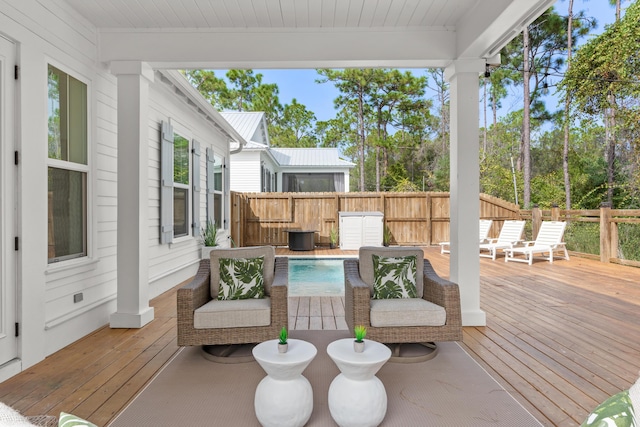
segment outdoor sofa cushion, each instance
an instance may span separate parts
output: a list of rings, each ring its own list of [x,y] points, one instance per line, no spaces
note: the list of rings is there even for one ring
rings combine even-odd
[[[263,272],[264,256],[252,258],[219,258],[220,286],[218,296],[218,300],[231,300],[255,298],[263,298],[265,294],[263,276]]]
[[[395,298],[393,299],[374,299],[370,300],[370,320],[371,326],[376,327],[435,326],[441,326],[446,324],[446,310],[440,306],[420,298]]]
[[[416,298],[416,255],[400,257],[386,257],[373,254],[372,256],[374,269],[374,299],[399,298]]]
[[[416,271],[420,273],[416,275],[416,298],[422,298],[423,294],[423,277],[422,273],[424,269],[424,252],[419,248],[387,247],[361,247],[359,250],[359,271],[361,279],[370,287],[371,297],[374,293],[373,289],[374,283],[374,273],[373,256],[374,254],[385,257],[402,257],[416,255]]]
[[[606,427],[610,426],[623,427],[640,427],[640,379],[638,379],[630,388],[610,397],[593,410],[593,411],[581,425],[581,427]]]
[[[194,315],[194,328],[199,329],[222,328],[266,326],[270,325],[271,317],[271,306],[269,297],[258,299],[228,300],[212,300],[195,310]]]
[[[256,247],[246,247],[218,249],[213,249],[210,254],[210,285],[211,297],[217,301],[220,285],[220,269],[219,258],[254,258],[264,256],[263,272],[264,276],[263,281],[266,295],[270,295],[271,287],[274,278],[275,254],[275,249],[271,246],[260,246]]]

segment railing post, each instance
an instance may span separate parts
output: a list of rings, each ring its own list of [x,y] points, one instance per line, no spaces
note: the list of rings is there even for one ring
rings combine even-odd
[[[535,240],[538,234],[542,221],[542,212],[539,208],[538,204],[534,204],[532,210],[531,209],[532,215],[532,240]]]
[[[610,225],[611,213],[611,207],[609,203],[605,202],[601,204],[600,211],[600,261],[604,263],[609,263],[611,256],[611,229]]]
[[[554,221],[559,221],[560,217],[560,210],[557,204],[552,204],[551,213],[551,220]]]

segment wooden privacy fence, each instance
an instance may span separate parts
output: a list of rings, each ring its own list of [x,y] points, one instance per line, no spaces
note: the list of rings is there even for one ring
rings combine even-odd
[[[288,236],[286,230],[295,228],[311,230],[316,230],[315,241],[317,245],[329,245],[329,232],[333,228],[339,229],[339,212],[382,212],[384,220],[384,226],[390,231],[392,245],[404,245],[429,246],[449,239],[449,192],[438,192],[376,193],[372,192],[354,193],[241,193],[231,192],[231,234],[234,241],[238,246],[270,245],[283,246],[288,245]],[[491,235],[497,235],[504,219],[519,219],[519,206],[482,193],[480,197],[480,217],[493,219],[494,223]]]

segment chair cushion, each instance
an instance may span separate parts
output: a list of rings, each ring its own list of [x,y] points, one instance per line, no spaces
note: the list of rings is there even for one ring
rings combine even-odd
[[[220,279],[219,258],[253,258],[263,256],[264,258],[263,271],[264,275],[263,282],[266,295],[270,295],[271,286],[274,277],[275,259],[275,249],[271,246],[260,246],[258,247],[224,248],[218,248],[212,249],[210,253],[211,269],[210,283],[211,296],[214,300],[218,298]]]
[[[264,298],[263,270],[264,258],[263,256],[252,258],[219,258],[220,283],[220,287],[218,295],[218,300],[234,300],[239,299]]]
[[[416,256],[412,255],[401,257],[385,257],[374,254],[372,255],[374,271],[374,299],[399,298],[416,298]]]
[[[431,326],[443,326],[446,322],[446,312],[444,308],[440,306],[419,298],[404,298],[402,299],[379,299],[370,301],[370,318],[371,326],[376,327]]]
[[[194,311],[194,329],[200,329],[244,327],[267,326],[270,324],[271,315],[270,308],[270,297],[259,299],[229,300],[213,300]]]
[[[402,257],[412,255],[416,255],[416,297],[422,298],[423,294],[424,253],[422,249],[414,247],[369,247],[361,247],[359,250],[359,274],[363,281],[369,285],[373,297],[374,271],[372,255],[374,254],[387,257]]]
[[[69,413],[61,412],[59,419],[59,424],[58,422],[59,427],[97,427],[96,425],[74,415]]]

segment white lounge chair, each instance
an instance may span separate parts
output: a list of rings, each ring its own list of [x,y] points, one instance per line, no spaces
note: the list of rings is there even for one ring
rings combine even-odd
[[[480,256],[491,258],[495,261],[498,250],[511,248],[522,241],[522,235],[525,224],[525,220],[505,220],[499,234],[498,238],[488,239],[488,243],[480,243]]]
[[[481,219],[479,222],[479,242],[482,243],[486,241],[490,229],[493,221],[491,220],[485,220]],[[450,249],[448,248],[445,249],[445,246],[448,247],[450,246],[450,242],[440,242],[441,252],[442,254],[446,253],[450,253]]]
[[[566,222],[558,221],[543,221],[536,240],[532,242],[524,242],[524,247],[516,247],[504,249],[505,255],[505,262],[511,261],[526,262],[531,266],[534,254],[545,253],[549,253],[548,259],[551,264],[553,261],[553,252],[561,249],[564,253],[564,258],[569,261],[569,256],[565,244],[562,240],[566,226]],[[524,255],[524,258],[515,258],[519,254]]]

